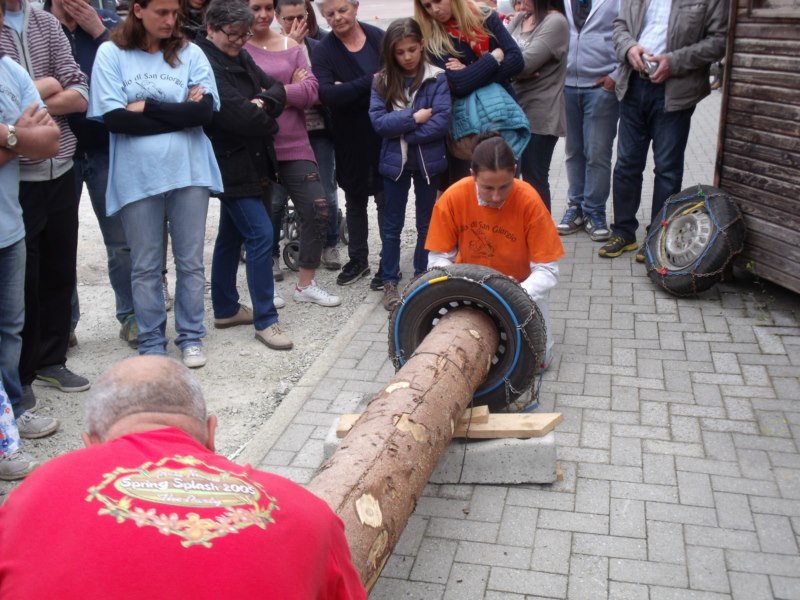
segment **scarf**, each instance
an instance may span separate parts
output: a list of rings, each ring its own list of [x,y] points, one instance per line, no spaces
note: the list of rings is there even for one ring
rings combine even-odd
[[[468,44],[475,55],[480,58],[481,56],[489,51],[489,36],[481,30],[476,29],[472,29],[470,38],[466,36],[458,29],[455,19],[450,19],[445,25],[445,29],[449,35]]]

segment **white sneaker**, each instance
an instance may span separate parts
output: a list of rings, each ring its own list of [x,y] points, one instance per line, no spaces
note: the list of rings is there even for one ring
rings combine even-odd
[[[189,368],[198,368],[203,366],[206,364],[207,360],[201,345],[192,345],[183,349],[182,356],[182,360],[185,366]]]
[[[284,298],[280,295],[280,293],[276,290],[274,293],[274,299],[273,297],[274,304],[276,309],[280,309],[285,307],[286,306],[286,302]]]
[[[36,439],[48,436],[56,432],[59,428],[60,424],[57,419],[47,416],[41,416],[34,414],[28,409],[16,419],[17,426],[20,437],[24,439]]]
[[[296,287],[294,292],[293,297],[296,302],[310,302],[327,307],[334,307],[340,305],[341,301],[340,297],[331,294],[320,287],[312,280],[310,285],[303,289]]]
[[[10,481],[22,479],[35,469],[40,464],[33,457],[19,449],[11,453],[5,454],[0,453],[0,480]]]

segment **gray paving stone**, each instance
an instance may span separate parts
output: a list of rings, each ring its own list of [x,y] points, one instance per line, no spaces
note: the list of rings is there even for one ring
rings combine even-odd
[[[639,467],[589,463],[580,463],[578,466],[578,474],[580,478],[597,479],[603,479],[619,481],[642,482],[642,471]]]
[[[792,577],[771,576],[770,579],[775,595],[775,597],[784,600],[800,600],[800,578]]]
[[[401,555],[395,551],[388,559],[381,573],[381,579],[386,578],[408,579],[414,562],[414,557]]]
[[[611,424],[602,422],[598,423],[593,423],[584,421],[580,439],[581,447],[608,449],[610,448],[611,434]]]
[[[609,577],[613,580],[643,584],[688,587],[688,578],[685,566],[646,561],[613,558],[609,562]]]
[[[538,518],[538,509],[518,506],[513,506],[506,504],[500,524],[500,529],[496,543],[508,545],[531,547],[534,539]]]
[[[734,461],[737,459],[736,452],[736,446],[734,446],[733,437],[731,433],[703,431],[703,443],[705,450],[705,457],[712,459],[724,461]]]
[[[419,548],[410,575],[410,580],[445,584],[447,581],[458,546],[456,541],[441,539],[424,538]]]
[[[551,598],[566,598],[567,584],[567,579],[566,575],[560,575],[544,572],[528,570],[520,570],[496,567],[491,569],[488,586],[488,590],[524,594],[532,596],[545,596]]]
[[[609,516],[595,514],[547,510],[542,509],[539,514],[538,527],[542,528],[568,531],[605,534],[609,532]]]
[[[723,405],[721,392],[718,385],[701,383],[693,381],[692,386],[696,403],[705,406],[721,406]]]
[[[651,440],[670,440],[671,438],[669,427],[662,427],[638,425],[614,424],[612,428],[614,436]]]
[[[765,496],[776,497],[780,495],[777,485],[773,481],[753,480],[749,480],[744,478],[713,475],[711,479],[713,490],[720,492],[726,492],[749,495],[750,496]]]
[[[649,600],[649,591],[648,586],[644,585],[613,581],[609,581],[609,594],[608,598],[611,600]]]
[[[496,522],[500,522],[503,512],[504,501],[508,490],[506,487],[480,485],[475,487],[469,506],[469,513],[466,517],[470,520]]]
[[[675,461],[676,457],[666,455],[643,453],[643,466],[644,482],[650,484],[677,485],[677,480],[675,466]]]
[[[791,523],[788,517],[777,515],[755,514],[753,518],[760,545],[761,551],[772,553],[787,554],[798,555],[798,546],[796,537],[792,531]]]
[[[369,596],[370,600],[396,600],[400,598],[407,600],[436,600],[441,599],[445,591],[444,585],[410,581],[403,579],[394,579],[386,577],[381,577],[373,588]]]
[[[577,600],[605,600],[608,596],[608,558],[600,556],[587,556],[576,553],[572,555],[570,562],[570,573],[567,598]]]
[[[605,535],[574,533],[572,549],[574,553],[589,555],[646,560],[648,555],[644,539]]]
[[[611,496],[615,498],[624,498],[637,500],[667,502],[678,502],[678,491],[676,487],[645,483],[616,482],[612,482],[611,489]]]
[[[702,417],[718,418],[722,419],[727,418],[727,414],[723,406],[706,406],[700,405],[674,404],[670,406],[670,415],[677,416]]]
[[[609,481],[600,479],[588,479],[582,478],[577,481],[574,511],[585,513],[591,513],[609,515]]]
[[[761,552],[754,552],[735,550],[726,550],[725,552],[728,568],[733,571],[741,571],[749,573],[761,573],[767,575],[774,575],[786,577],[797,577],[800,572],[800,556],[791,556]]]
[[[645,504],[643,501],[635,500],[611,498],[610,523],[610,534],[616,536],[639,538],[646,538]]]
[[[295,457],[295,452],[278,450],[271,450],[267,455],[261,464],[265,467],[284,466],[288,466]]]
[[[302,449],[298,451],[291,463],[293,467],[316,469],[324,460],[324,444],[322,440],[310,440],[305,443]]]
[[[658,402],[642,401],[640,413],[641,417],[641,424],[659,427],[669,427],[669,415],[668,411],[669,407],[665,403]]]
[[[773,598],[770,582],[768,577],[764,575],[757,575],[749,573],[730,572],[728,575],[730,582],[731,591],[733,600],[772,600]]]
[[[611,409],[617,411],[639,411],[639,392],[637,388],[614,385],[612,378]]]
[[[756,418],[753,409],[751,399],[758,396],[745,394],[743,398],[741,394],[732,394],[727,390],[725,386],[720,386],[721,391],[728,418],[733,420],[752,421]]]
[[[730,595],[714,592],[688,590],[680,588],[653,586],[650,589],[650,600],[730,600]]]
[[[686,553],[690,587],[694,589],[724,593],[730,592],[730,587],[726,571],[724,551],[720,549],[696,546],[687,546]]]
[[[445,592],[444,596],[444,600],[480,600],[484,598],[485,590],[489,578],[490,568],[472,564],[467,565],[463,564],[455,563],[452,568]]]
[[[574,509],[574,495],[567,493],[521,487],[514,487],[509,489],[506,501],[507,505],[558,510],[559,511],[570,511]]]
[[[693,443],[699,443],[702,441],[700,424],[696,418],[687,416],[679,416],[673,415],[671,418],[671,426],[670,430],[672,434],[672,439],[675,441]]]
[[[777,484],[780,489],[780,493],[783,498],[790,498],[800,500],[800,469],[776,468],[774,471]]]
[[[499,529],[499,524],[480,522],[469,522],[461,520],[433,517],[430,522],[425,536],[432,537],[436,537],[454,540],[474,541],[492,543],[496,542],[497,533]]]
[[[713,526],[717,526],[717,515],[714,509],[702,507],[684,506],[675,504],[654,502],[646,502],[646,516],[648,520],[655,520],[696,525]]]
[[[733,434],[733,441],[737,448],[754,449],[783,452],[798,452],[793,441],[789,439],[777,438],[769,438],[753,435]]]
[[[416,556],[430,519],[412,513],[395,547],[395,553],[411,556]]]
[[[533,551],[532,546],[527,548],[516,546],[506,546],[502,545],[472,542],[460,542],[455,557],[455,561],[461,563],[469,563],[478,565],[495,566],[524,569],[530,565]]]
[[[738,449],[737,454],[742,477],[753,480],[765,479],[768,480],[773,480],[772,466],[768,452],[757,450]]]
[[[676,457],[676,465],[678,470],[717,475],[736,477],[740,476],[739,465],[735,462],[709,459],[686,457]]]
[[[714,493],[719,525],[720,527],[736,529],[755,530],[755,527],[747,495],[719,492]]]
[[[712,352],[712,359],[716,372],[719,373],[740,374],[741,370],[736,353],[730,352]]]
[[[571,550],[572,534],[567,531],[559,531],[539,528],[536,533],[534,544],[534,549],[531,564],[531,569],[560,574],[569,574],[569,561]]]
[[[673,564],[685,564],[686,560],[684,545],[683,529],[682,524],[651,520],[647,520],[647,555],[646,560],[653,562],[661,562]]]
[[[755,532],[730,529],[718,527],[710,527],[691,525],[684,525],[684,535],[686,543],[697,546],[704,546],[729,549],[755,551],[759,551],[759,542]]]
[[[708,474],[683,471],[679,470],[677,474],[680,503],[684,505],[688,505],[714,507],[714,498],[711,484],[711,480]]]
[[[762,497],[753,497],[750,503],[753,513],[764,513],[782,515],[793,517],[800,517],[800,503],[792,499],[786,499]]]
[[[531,600],[537,597],[532,596],[527,596],[523,594],[514,594],[507,592],[500,592],[489,590],[487,590],[484,596],[484,600]]]
[[[462,499],[457,499],[433,497],[423,495],[418,501],[415,510],[415,514],[422,516],[454,518],[454,519],[461,518],[466,519],[465,509],[469,508],[469,502]]]
[[[622,437],[612,437],[611,442],[611,462],[613,465],[641,467],[642,465],[641,439]]]
[[[758,422],[758,434],[769,437],[793,437],[789,426],[789,422],[784,414],[780,412],[766,411],[757,411],[756,415]]]
[[[557,455],[559,460],[563,461],[584,462],[605,463],[609,463],[609,451],[600,449],[587,449],[575,447],[562,447],[557,447]]]
[[[643,442],[643,451],[655,454],[671,454],[677,456],[684,456],[703,457],[705,453],[703,448],[700,444],[673,442],[666,441],[645,439]]]
[[[589,422],[603,422],[615,424],[627,424],[631,425],[639,423],[639,413],[631,411],[629,412],[614,410],[582,409],[582,416]],[[563,425],[559,425],[560,430]]]
[[[302,449],[314,429],[314,426],[308,425],[290,424],[276,442],[273,448],[277,450],[283,450],[292,452],[296,452]]]

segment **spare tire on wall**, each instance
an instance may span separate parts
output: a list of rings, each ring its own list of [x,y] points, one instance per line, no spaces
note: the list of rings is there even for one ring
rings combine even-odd
[[[501,410],[530,388],[544,358],[546,335],[544,322],[538,307],[516,281],[492,269],[476,265],[459,264],[431,269],[412,280],[404,290],[401,304],[391,313],[389,327],[389,355],[398,370],[445,313],[464,307],[478,308],[488,314],[498,326],[500,344],[485,382],[475,392],[474,399],[475,405],[488,405],[491,410]]]
[[[645,264],[649,278],[655,283],[676,296],[692,296],[711,288],[722,279],[725,270],[735,255],[742,251],[746,231],[746,227],[740,210],[729,196],[721,190],[712,186],[698,185],[684,190],[670,197],[665,203],[659,216],[651,225],[645,241]]]

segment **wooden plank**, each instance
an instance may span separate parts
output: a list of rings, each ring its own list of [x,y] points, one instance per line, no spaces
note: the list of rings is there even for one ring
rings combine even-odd
[[[465,424],[471,421],[471,423],[488,423],[490,414],[488,406],[484,405],[466,409],[462,415],[460,422]],[[345,414],[340,417],[337,429],[337,438],[344,438],[361,415],[361,414]]]
[[[776,101],[766,101],[759,99],[733,96],[729,98],[728,106],[731,111],[743,112],[781,119],[788,119],[794,121],[800,120],[800,97],[797,106]],[[800,148],[800,141],[796,140],[795,141],[799,150]]]
[[[800,105],[800,98],[795,90],[791,90],[787,88],[766,86],[757,86],[744,83],[731,79],[729,87],[729,97],[763,100],[792,105]]]
[[[732,81],[739,81],[759,85],[764,85],[776,87],[794,88],[795,89],[800,88],[800,74],[796,73],[773,71],[766,71],[741,67],[735,65],[734,63],[730,72]]]
[[[766,37],[752,38],[740,37],[735,38],[734,47],[734,53],[753,53],[773,55],[792,56],[797,56],[798,52],[796,40],[787,40],[773,39]]]
[[[729,123],[725,129],[726,137],[728,138],[784,150],[796,153],[800,152],[800,141],[796,138],[735,125]]]
[[[467,421],[462,417],[455,429],[453,437],[457,438],[480,439],[513,438],[525,438],[542,437],[554,429],[556,425],[563,421],[563,415],[559,413],[503,413],[501,414],[489,414],[485,422]],[[337,438],[345,437],[361,414],[347,414],[341,416],[337,428]]]
[[[730,153],[723,154],[723,166],[727,166],[750,172],[756,175],[760,175],[770,182],[771,186],[781,186],[785,183],[786,185],[800,186],[800,172],[795,168],[787,168],[768,163],[751,156],[740,156]]]
[[[771,132],[797,138],[800,134],[800,123],[795,123],[779,119],[730,110],[727,116],[727,124],[732,124],[763,131]]]
[[[799,262],[800,264],[800,232],[794,229],[789,228],[779,222],[775,222],[770,219],[768,220],[753,214],[746,215],[747,233],[748,242],[753,243],[756,238],[765,240],[769,244],[777,248],[779,252]],[[774,218],[774,214],[769,216]]]
[[[723,148],[724,152],[733,154],[744,157],[748,157],[774,165],[800,171],[800,152],[796,153],[770,147],[754,143],[736,140],[730,138],[725,141]]]
[[[762,190],[752,188],[738,181],[733,176],[734,172],[725,170],[719,186],[731,196],[748,219],[754,217],[777,224],[793,235],[795,240],[800,244],[800,216],[795,212],[787,212],[778,208],[782,206],[789,210],[793,210],[791,203],[784,198],[769,193]]]
[[[759,54],[755,54],[743,52],[735,52],[732,64],[737,67],[775,72],[794,73],[800,70],[800,55],[790,56],[778,56],[767,53]]]
[[[740,13],[736,31],[737,37],[742,38],[769,38],[775,40],[783,39],[788,40],[800,40],[800,29],[797,25],[797,18],[793,24],[788,19],[785,23],[778,19],[773,22],[763,21],[755,22],[751,20],[745,21],[744,17]]]
[[[749,267],[754,264],[753,270],[759,277],[777,284],[797,293],[800,293],[800,278],[796,275],[772,268],[768,262],[762,262],[748,252],[746,247],[745,252],[737,256],[735,260],[736,265],[745,270],[751,270]]]
[[[723,163],[722,172],[722,187],[726,190],[725,181],[738,183],[756,190],[751,196],[742,196],[742,202],[765,205],[765,198],[768,206],[787,213],[791,213],[797,210],[796,186],[781,183],[773,179],[744,170],[734,168],[730,165]],[[768,191],[769,196],[763,194]]]

